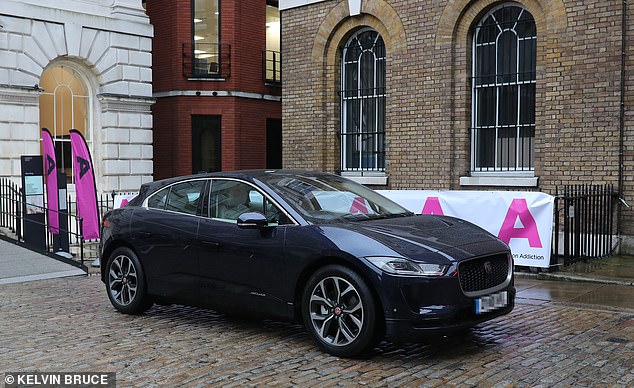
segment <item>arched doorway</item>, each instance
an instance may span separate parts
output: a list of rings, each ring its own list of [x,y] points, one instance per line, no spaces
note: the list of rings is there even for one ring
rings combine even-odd
[[[83,134],[91,151],[93,147],[93,138],[91,128],[91,94],[87,83],[81,73],[71,66],[62,64],[49,67],[43,72],[39,85],[43,90],[40,100],[40,127],[49,129],[53,137],[56,154],[57,164],[60,171],[66,174],[68,183],[73,183],[70,135],[70,129],[76,129]]]

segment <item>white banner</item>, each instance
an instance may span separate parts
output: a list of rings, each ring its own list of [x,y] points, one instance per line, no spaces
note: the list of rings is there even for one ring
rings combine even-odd
[[[466,191],[385,190],[377,191],[416,214],[434,214],[452,216],[472,222],[498,237],[510,246],[516,265],[547,268],[550,264],[554,197],[540,192]]]
[[[131,200],[138,195],[136,194],[116,194],[114,198],[114,207],[115,209],[124,207]]]

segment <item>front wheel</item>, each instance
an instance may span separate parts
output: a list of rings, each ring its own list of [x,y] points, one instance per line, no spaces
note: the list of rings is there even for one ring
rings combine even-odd
[[[112,304],[118,311],[128,314],[139,314],[150,308],[153,304],[151,299],[147,294],[143,269],[138,258],[134,252],[128,248],[121,247],[114,250],[109,258],[105,269],[106,273],[105,279],[108,296]]]
[[[332,355],[344,357],[352,357],[363,353],[370,349],[376,342],[377,316],[374,298],[366,284],[358,274],[349,268],[338,265],[330,265],[319,269],[311,277],[307,283],[303,293],[302,304],[302,312],[304,323],[310,336],[325,350]]]

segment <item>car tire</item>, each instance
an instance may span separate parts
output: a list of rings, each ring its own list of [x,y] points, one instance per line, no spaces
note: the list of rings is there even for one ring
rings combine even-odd
[[[309,279],[304,289],[302,300],[302,315],[305,326],[309,334],[318,345],[330,354],[341,357],[352,357],[361,355],[368,351],[380,340],[378,333],[376,304],[372,293],[366,283],[356,272],[346,267],[338,265],[328,265],[317,270]]]
[[[111,303],[119,312],[127,314],[139,314],[145,311],[151,307],[153,302],[147,293],[144,272],[140,262],[135,253],[130,249],[126,247],[119,247],[112,252],[107,262],[105,278],[107,293]]]

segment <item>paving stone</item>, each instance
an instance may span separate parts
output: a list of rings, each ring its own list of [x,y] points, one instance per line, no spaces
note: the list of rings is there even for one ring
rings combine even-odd
[[[316,348],[300,324],[234,319],[213,311],[175,305],[154,307],[142,316],[129,316],[117,313],[109,303],[103,285],[97,276],[45,280],[25,283],[0,285],[0,350],[0,373],[38,370],[116,372],[119,386],[157,385],[166,386],[340,386],[361,385],[374,387],[395,386],[583,386],[587,385],[628,386],[634,382],[634,337],[634,310],[606,308],[551,302],[540,305],[519,303],[513,313],[481,325],[467,333],[431,338],[427,342],[401,344],[381,343],[370,356],[363,359],[344,359],[330,356]]]

